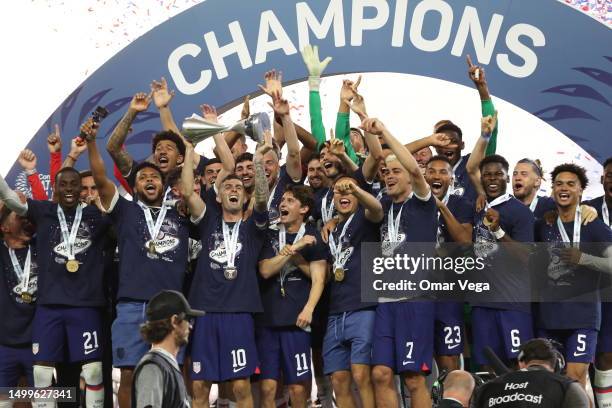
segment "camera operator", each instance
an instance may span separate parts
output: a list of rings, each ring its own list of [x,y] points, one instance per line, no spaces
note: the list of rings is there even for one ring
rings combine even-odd
[[[563,357],[548,340],[539,338],[530,340],[521,346],[518,358],[520,370],[506,374],[479,387],[473,406],[474,408],[487,407],[521,408],[525,407],[588,408],[589,402],[585,392],[577,382],[559,374],[563,366]]]

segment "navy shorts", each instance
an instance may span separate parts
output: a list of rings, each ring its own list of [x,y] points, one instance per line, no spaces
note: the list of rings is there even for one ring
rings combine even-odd
[[[196,319],[191,341],[191,379],[216,382],[248,377],[255,373],[258,362],[258,357],[255,336],[254,321],[252,315],[248,313],[209,313]]]
[[[375,317],[376,311],[368,309],[329,315],[327,328],[323,343],[323,367],[325,376],[337,371],[350,370],[352,364],[358,364],[371,365],[372,343],[374,328]]]
[[[612,303],[608,302],[602,302],[601,307],[602,311],[602,315],[601,326],[597,342],[597,353],[612,353]]]
[[[463,303],[459,302],[436,302],[435,307],[434,340],[434,346],[435,354],[445,356],[458,355],[462,353],[464,349],[464,330],[463,307]]]
[[[489,365],[490,363],[484,353],[484,347],[489,346],[502,361],[509,362],[509,360],[516,359],[518,355],[520,345],[533,337],[533,332],[532,317],[530,313],[518,311],[497,309],[476,306],[472,308],[472,333],[474,341],[473,349],[473,353],[476,363],[482,365]]]
[[[431,302],[394,302],[379,304],[376,310],[376,319],[374,335],[372,365],[382,365],[390,368],[396,373],[413,372],[429,374],[431,367],[433,355],[434,315],[435,304]]]
[[[113,366],[119,368],[135,367],[143,356],[150,348],[150,344],[145,342],[140,333],[140,327],[146,320],[145,312],[147,303],[143,302],[119,302],[116,307],[116,317],[111,327],[112,335],[112,344]],[[179,365],[183,363],[186,347],[181,347],[177,356],[177,361]]]
[[[256,336],[257,348],[259,359],[260,375],[259,379],[270,379],[279,380],[281,376],[282,369],[283,379],[285,384],[297,384],[310,381],[312,376],[311,368],[310,333],[304,331],[298,328],[267,328],[261,327],[256,329]]]
[[[54,306],[38,305],[33,320],[32,343],[32,352],[34,356],[34,361],[49,362],[64,362],[66,354],[69,362],[76,362],[102,359],[102,328],[101,311],[97,308],[88,307]],[[67,344],[67,354],[64,349]]]
[[[597,346],[598,334],[596,330],[592,329],[575,329],[563,330],[537,329],[537,336],[557,341],[563,345],[562,352],[567,363],[584,363],[588,364],[594,361],[595,354]]]
[[[16,387],[21,376],[26,376],[28,381],[28,386],[32,387],[34,386],[33,377],[33,368],[34,360],[31,348],[29,345],[25,347],[13,347],[0,345],[0,387]]]

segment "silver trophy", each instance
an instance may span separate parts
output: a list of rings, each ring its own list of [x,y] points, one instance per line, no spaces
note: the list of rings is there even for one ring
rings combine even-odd
[[[246,119],[242,120],[231,126],[211,122],[196,114],[192,114],[192,116],[185,119],[182,126],[182,134],[195,145],[202,141],[219,133],[230,131],[235,131],[241,134],[246,135],[258,143],[264,141],[264,131],[270,131],[271,127],[270,119],[266,113],[260,112],[252,115]]]

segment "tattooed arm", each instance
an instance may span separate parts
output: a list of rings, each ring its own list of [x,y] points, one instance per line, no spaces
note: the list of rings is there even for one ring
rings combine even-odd
[[[132,123],[136,117],[138,113],[142,112],[147,110],[151,100],[150,96],[144,93],[137,93],[133,98],[126,113],[114,129],[107,144],[107,150],[123,176],[127,177],[133,165],[133,158],[123,147]]]
[[[264,142],[257,147],[254,159],[255,171],[255,185],[254,189],[255,203],[255,210],[259,212],[263,212],[267,211],[267,203],[269,195],[269,191],[268,182],[265,175],[263,164],[263,156],[272,149],[272,135],[267,131],[264,136]]]

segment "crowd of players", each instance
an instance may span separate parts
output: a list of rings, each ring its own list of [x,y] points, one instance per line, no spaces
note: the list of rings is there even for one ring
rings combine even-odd
[[[515,302],[470,305],[469,314],[461,302],[434,302],[424,298],[364,304],[361,294],[361,242],[378,242],[391,252],[402,242],[434,243],[557,242],[573,243],[559,254],[569,269],[568,280],[593,280],[610,273],[610,247],[599,245],[600,253],[588,253],[586,243],[612,243],[609,214],[612,203],[612,158],[604,162],[602,197],[582,203],[582,193],[589,181],[579,164],[562,164],[551,172],[552,196],[536,196],[546,176],[537,160],[521,159],[511,171],[507,160],[495,153],[498,125],[483,69],[468,62],[468,73],[479,94],[482,107],[481,133],[471,154],[463,155],[463,131],[449,119],[436,122],[431,135],[404,145],[377,119],[368,115],[364,98],[358,90],[360,79],[343,81],[335,131],[328,140],[321,116],[320,77],[331,58],[320,61],[316,47],[307,46],[302,54],[309,76],[310,132],[293,123],[279,72],[268,71],[262,91],[269,95],[274,113],[273,130],[249,153],[244,136],[234,132],[214,135],[215,159],[198,155],[176,126],[169,106],[174,95],[164,79],[151,83],[151,93],[137,93],[105,146],[114,160],[118,188],[108,176],[96,142],[97,124],[90,119],[81,127],[83,138],[75,138],[63,163],[58,130],[48,138],[54,196],[48,199],[36,171],[36,155],[25,149],[18,158],[31,184],[33,199],[14,191],[0,178],[1,267],[0,386],[15,387],[23,374],[33,387],[51,387],[64,362],[78,362],[87,407],[103,407],[111,365],[122,370],[118,401],[122,408],[130,406],[133,370],[150,346],[139,335],[148,300],[164,289],[184,292],[192,306],[207,313],[194,321],[189,343],[175,358],[183,366],[195,407],[208,407],[211,384],[219,384],[219,407],[237,404],[240,408],[258,405],[275,408],[277,396],[288,388],[291,406],[307,407],[313,377],[321,405],[331,407],[332,393],[337,407],[398,407],[400,397],[395,377],[399,374],[415,408],[432,406],[425,380],[435,359],[440,369],[458,370],[466,353],[466,315],[471,332],[470,354],[474,367],[490,368],[483,349],[488,346],[509,365],[516,361],[521,344],[534,337],[552,338],[563,344],[567,375],[586,388],[589,365],[595,363],[594,389],[600,406],[611,406],[612,393],[612,309],[595,297],[592,302],[535,304]],[[151,158],[138,164],[124,147],[133,121],[153,103],[159,111],[163,130],[154,135]],[[513,261],[504,258],[486,266],[502,279],[513,274]],[[510,292],[529,290],[526,283],[509,278],[504,281]],[[86,152],[90,170],[80,173],[72,167]],[[214,107],[201,105],[203,116],[210,121],[218,120]],[[360,129],[348,126],[351,111],[361,119]],[[55,406],[51,401],[36,401],[38,408]],[[241,112],[244,119],[249,116],[248,97]],[[287,153],[281,166],[281,150],[285,145]],[[10,406],[10,400],[1,399],[0,407]]]

